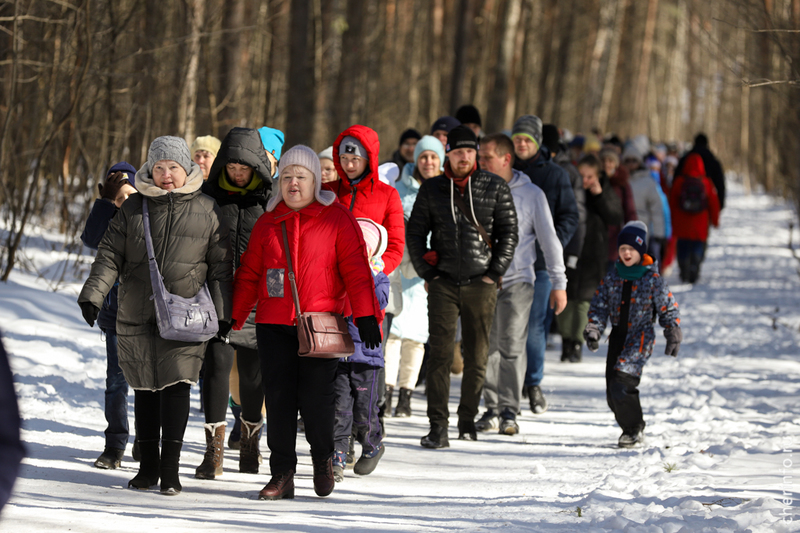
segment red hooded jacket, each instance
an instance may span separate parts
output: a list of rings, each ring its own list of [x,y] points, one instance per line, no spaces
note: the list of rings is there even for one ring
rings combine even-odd
[[[254,227],[247,249],[241,258],[241,263],[235,274],[233,308],[234,329],[239,331],[257,302],[256,323],[296,325],[295,310],[280,222],[285,221],[302,312],[336,312],[346,316],[348,299],[355,317],[374,316],[380,320],[382,315],[375,293],[375,287],[368,261],[362,232],[354,216],[338,202],[326,207],[316,201],[299,211],[292,210],[282,202],[271,212],[264,213]]]
[[[692,153],[687,158],[681,175],[675,178],[669,197],[670,208],[672,216],[673,234],[677,239],[700,241],[706,242],[708,236],[709,222],[717,228],[719,221],[720,205],[716,189],[711,180],[706,175],[703,161],[700,155]],[[687,213],[680,208],[680,201],[681,189],[687,176],[702,179],[705,187],[708,204],[707,210],[699,213]]]
[[[339,135],[333,145],[334,165],[340,178],[336,181],[323,184],[323,188],[334,191],[341,203],[352,212],[354,216],[368,218],[381,225],[386,229],[388,238],[387,248],[382,257],[385,264],[384,272],[388,275],[398,267],[402,259],[405,242],[405,225],[402,204],[398,193],[395,188],[380,181],[378,172],[380,147],[377,132],[363,125],[355,125],[348,128]],[[353,187],[350,182],[339,161],[338,153],[341,140],[347,136],[355,137],[363,145],[369,156],[369,173]]]

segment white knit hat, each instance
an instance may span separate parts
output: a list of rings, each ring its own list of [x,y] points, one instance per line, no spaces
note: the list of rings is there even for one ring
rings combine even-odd
[[[331,191],[321,190],[321,168],[319,159],[316,153],[310,147],[303,145],[296,145],[284,153],[280,159],[278,167],[279,176],[278,180],[280,185],[280,177],[286,168],[295,165],[303,167],[310,171],[314,177],[315,183],[315,197],[318,202],[324,205],[329,205],[335,201],[336,195]],[[273,211],[278,204],[283,200],[280,186],[278,186],[274,196],[269,201],[267,205],[267,211]]]

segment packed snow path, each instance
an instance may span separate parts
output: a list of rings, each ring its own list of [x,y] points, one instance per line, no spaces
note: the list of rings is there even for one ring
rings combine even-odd
[[[677,360],[663,355],[664,341],[660,327],[655,351],[640,385],[648,439],[642,449],[620,450],[615,445],[620,432],[606,404],[603,378],[606,344],[579,364],[559,363],[559,337],[548,352],[544,387],[551,409],[538,417],[523,409],[520,435],[479,434],[479,442],[456,441],[455,414],[460,380],[452,379],[450,450],[425,450],[418,443],[428,429],[422,390],[415,392],[412,419],[388,419],[387,452],[374,474],[359,478],[349,469],[330,497],[321,500],[313,494],[309,451],[302,434],[298,436],[299,463],[294,500],[267,502],[255,499],[269,476],[238,474],[238,455],[226,449],[224,476],[212,482],[193,478],[205,447],[196,387],[182,458],[183,494],[174,498],[124,488],[137,470],[128,450],[120,470],[98,471],[91,465],[103,448],[105,349],[98,330],[86,327],[75,300],[82,278],[53,293],[32,275],[16,272],[8,284],[0,284],[0,323],[16,377],[28,453],[13,497],[0,518],[0,532],[71,531],[255,531],[268,530],[451,531],[455,530],[684,532],[707,531],[799,531],[800,411],[800,298],[799,264],[788,249],[790,220],[797,220],[791,208],[764,195],[746,196],[732,183],[720,230],[713,231],[700,281],[694,286],[679,284],[676,272],[667,277],[680,304],[685,339]],[[45,234],[30,242],[27,263],[45,271],[66,258],[54,250],[58,238]]]

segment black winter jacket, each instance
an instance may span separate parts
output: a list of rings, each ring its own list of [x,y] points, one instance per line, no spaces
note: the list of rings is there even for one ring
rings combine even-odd
[[[586,190],[586,232],[583,246],[576,269],[567,269],[568,282],[567,289],[567,296],[569,301],[591,301],[600,282],[605,276],[607,272],[608,256],[608,226],[613,225],[621,225],[623,220],[623,213],[621,201],[605,174],[601,172],[600,181],[602,192],[595,196]]]
[[[81,240],[85,246],[97,251],[101,241],[110,222],[118,210],[115,204],[106,199],[98,198],[94,203],[86,222],[84,230],[81,235]],[[97,326],[103,330],[115,332],[118,303],[118,281],[105,298],[97,318]]]
[[[230,231],[230,237],[233,254],[234,270],[239,267],[241,255],[246,251],[253,228],[261,215],[265,212],[267,202],[273,195],[270,163],[266,156],[258,130],[243,128],[233,128],[223,140],[207,180],[202,187],[202,192],[215,199],[221,209],[224,220]],[[221,180],[227,180],[222,173],[227,163],[238,163],[252,167],[263,183],[258,188],[245,194],[224,189],[221,184]],[[231,331],[230,342],[235,345],[257,350],[255,327],[255,308],[241,331]]]
[[[475,170],[465,190],[464,201],[468,208],[472,204],[475,215],[492,240],[492,248],[483,242],[478,231],[461,211],[451,200],[451,195],[461,194],[450,178],[443,175],[425,180],[421,185],[406,228],[406,240],[411,260],[419,276],[428,281],[438,276],[444,276],[457,285],[465,285],[477,280],[485,275],[496,281],[503,275],[511,263],[518,240],[517,215],[509,186],[502,178],[486,171]],[[438,262],[436,266],[429,265],[422,257],[428,250],[427,242],[429,233],[431,249],[438,253]]]

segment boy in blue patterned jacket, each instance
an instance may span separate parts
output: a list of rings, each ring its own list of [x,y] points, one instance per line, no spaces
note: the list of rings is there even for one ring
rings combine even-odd
[[[623,432],[618,442],[619,447],[628,448],[643,444],[645,424],[639,399],[638,386],[643,367],[651,355],[655,342],[654,322],[656,317],[665,331],[666,344],[665,355],[677,356],[682,337],[677,303],[665,281],[653,268],[653,259],[647,254],[647,226],[640,221],[632,221],[625,225],[618,236],[619,258],[614,267],[601,282],[592,300],[588,314],[589,321],[584,331],[584,337],[590,350],[597,351],[602,333],[609,318],[612,324],[606,366],[607,402]]]

